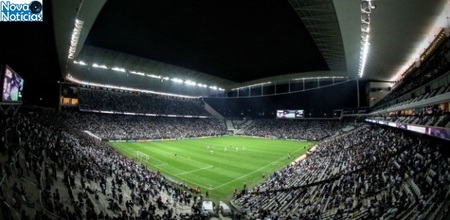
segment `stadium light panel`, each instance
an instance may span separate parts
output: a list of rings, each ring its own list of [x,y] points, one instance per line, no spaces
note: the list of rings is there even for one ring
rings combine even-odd
[[[191,86],[195,86],[198,84],[196,82],[188,80],[187,79],[184,83],[187,85]]]
[[[93,62],[92,67],[97,68],[108,69],[108,67],[104,65],[99,65],[95,63],[94,64]]]
[[[173,78],[170,80],[176,83],[183,83],[183,80],[177,78]]]
[[[153,78],[157,79],[161,79],[162,77],[157,75],[151,74],[146,74],[147,76]]]
[[[75,18],[75,22],[71,37],[69,49],[68,54],[68,59],[74,59],[75,57],[76,50],[78,45],[79,38],[81,34],[81,31],[83,27],[84,23],[85,22],[80,20],[76,19]]]
[[[114,67],[112,68],[111,69],[111,70],[119,72],[126,72],[126,70],[124,68]]]
[[[199,96],[195,96],[181,95],[169,93],[159,92],[154,91],[150,90],[142,90],[133,88],[125,87],[120,87],[111,85],[95,83],[91,82],[84,81],[74,78],[69,72],[66,76],[66,79],[72,82],[74,82],[81,85],[92,86],[106,88],[110,88],[122,90],[127,91],[138,91],[144,93],[150,94],[154,94],[170,96],[176,97],[187,98],[196,99],[201,97]]]
[[[189,80],[183,80],[179,78],[172,78],[160,76],[161,75],[149,74],[144,72],[134,71],[135,70],[127,71],[126,69],[118,67],[112,67],[111,70],[119,72],[124,72],[124,73],[128,72],[128,73],[136,75],[145,76],[152,78],[161,80],[161,82],[169,80],[175,82],[175,83],[184,84],[188,86],[195,86],[203,88],[209,88],[214,90],[225,91],[224,89],[216,86],[208,86],[207,84],[197,83],[195,81]],[[92,63],[91,66],[95,68],[108,69],[109,69],[109,67],[105,65],[96,63]],[[82,61],[73,61],[74,64],[83,65],[88,65],[88,64]],[[241,87],[244,88],[249,87],[257,85],[262,85],[260,84],[256,84],[251,86]],[[264,84],[269,84],[272,82],[264,82],[266,83],[261,83]]]
[[[129,73],[137,75],[145,76],[146,75],[142,72],[130,71]]]
[[[358,73],[359,77],[363,77],[366,64],[369,51],[370,42],[369,41],[370,35],[369,37],[370,29],[370,21],[371,11],[375,9],[375,7],[372,3],[372,0],[362,0],[361,3],[361,40],[360,55]]]
[[[74,60],[73,63],[76,64],[85,66],[88,64],[82,61],[78,61]]]

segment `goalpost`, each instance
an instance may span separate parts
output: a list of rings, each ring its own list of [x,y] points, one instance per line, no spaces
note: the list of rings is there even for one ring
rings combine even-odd
[[[150,160],[150,156],[149,155],[139,151],[136,151],[136,157],[139,161],[139,162],[143,163],[141,162],[148,162]]]

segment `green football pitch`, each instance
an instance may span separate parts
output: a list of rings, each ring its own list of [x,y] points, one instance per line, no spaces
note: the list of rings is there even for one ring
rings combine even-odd
[[[113,147],[126,156],[137,161],[142,162],[152,169],[157,170],[171,178],[184,183],[191,187],[197,187],[201,189],[203,194],[208,191],[210,199],[214,201],[222,200],[227,202],[232,196],[233,189],[241,190],[245,182],[248,187],[252,187],[263,181],[262,177],[265,172],[266,178],[275,171],[279,170],[306,152],[315,143],[284,140],[275,140],[244,137],[238,137],[230,136],[226,137],[154,142],[122,142],[110,143]]]

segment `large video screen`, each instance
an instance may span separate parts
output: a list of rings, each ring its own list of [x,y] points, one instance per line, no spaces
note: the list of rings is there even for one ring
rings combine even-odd
[[[2,101],[7,102],[21,102],[22,100],[22,96],[24,81],[19,75],[12,70],[9,66],[5,65],[3,69],[2,80]]]
[[[304,110],[277,110],[277,118],[284,118],[288,119],[303,118],[304,116]]]

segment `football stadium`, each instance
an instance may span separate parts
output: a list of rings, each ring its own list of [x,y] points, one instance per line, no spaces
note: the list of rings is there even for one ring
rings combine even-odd
[[[115,220],[287,220],[346,219],[401,220],[450,219],[450,0],[257,0],[240,1],[166,0],[0,0],[0,89],[0,219],[11,220],[86,219]]]

